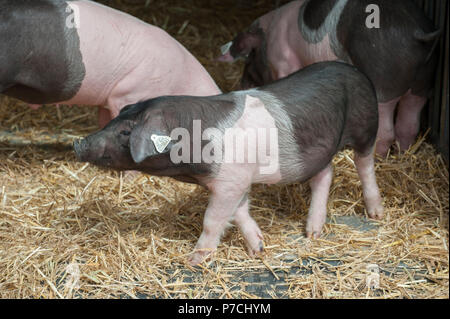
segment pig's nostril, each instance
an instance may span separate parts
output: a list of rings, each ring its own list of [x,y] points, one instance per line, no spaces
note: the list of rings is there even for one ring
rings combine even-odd
[[[80,142],[79,140],[74,140],[72,145],[74,150],[75,150],[76,153],[79,149],[80,143]]]
[[[122,135],[129,136],[131,133],[132,132],[125,130],[123,130],[119,133]]]
[[[74,147],[75,145],[79,146],[80,145],[82,140],[84,139],[82,138],[78,138],[74,139],[73,143]]]

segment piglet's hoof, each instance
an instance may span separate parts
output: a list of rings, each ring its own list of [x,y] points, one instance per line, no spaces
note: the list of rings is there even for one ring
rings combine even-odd
[[[248,251],[248,253],[251,258],[255,258],[261,255],[264,251],[264,245],[262,241],[258,241],[260,242],[254,247],[251,247],[247,245]]]
[[[321,231],[307,231],[306,234],[308,239],[316,239],[320,238],[321,234]]]
[[[381,220],[384,216],[384,209],[382,205],[378,205],[368,210],[368,214],[370,218],[378,220]]]
[[[196,266],[200,264],[204,261],[210,256],[213,251],[210,249],[204,249],[202,250],[195,250],[188,259],[188,264],[192,266]]]
[[[307,221],[306,230],[306,234],[307,238],[312,239],[318,239],[321,235],[323,227],[324,223],[325,225],[325,220],[324,216],[326,216],[326,214],[312,214],[312,216],[309,216]]]
[[[307,223],[306,232],[306,237],[309,239],[316,239],[320,238],[322,232],[323,224],[324,223],[319,223],[317,224],[309,222]]]
[[[260,255],[264,251],[263,236],[261,231],[255,222],[252,219],[252,223],[251,223],[253,227],[248,227],[244,228],[244,237],[248,253],[251,258],[254,258]]]

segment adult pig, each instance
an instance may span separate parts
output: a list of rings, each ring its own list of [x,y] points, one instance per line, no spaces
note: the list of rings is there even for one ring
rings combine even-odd
[[[106,6],[90,1],[36,0],[0,0],[0,92],[26,102],[34,106],[57,103],[100,106],[99,119],[100,126],[104,126],[110,119],[118,115],[121,108],[128,104],[163,95],[198,95],[202,96],[219,94],[220,90],[207,72],[197,60],[178,42],[161,29],[143,22],[129,15]]]
[[[310,180],[312,198],[307,220],[306,231],[308,237],[319,237],[325,220],[329,189],[332,181],[332,157],[343,148],[350,145],[355,151],[355,162],[362,184],[367,213],[373,218],[381,218],[383,214],[381,199],[375,177],[373,152],[378,124],[377,101],[373,87],[369,80],[353,66],[336,62],[322,62],[310,66],[285,78],[260,88],[209,97],[171,96],[153,99],[126,107],[121,113],[102,130],[74,143],[74,150],[79,160],[93,163],[100,166],[122,170],[137,170],[153,175],[170,176],[183,181],[197,183],[206,187],[211,193],[210,201],[204,217],[203,231],[189,262],[197,264],[216,248],[227,224],[232,221],[242,230],[251,257],[263,249],[262,234],[256,223],[249,215],[249,191],[252,183],[277,184]]]
[[[290,3],[257,19],[248,30],[240,34],[227,46],[223,48],[223,54],[218,60],[225,61],[232,61],[240,57],[246,57],[246,63],[241,83],[244,88],[263,85],[286,76],[312,63],[328,60],[340,60],[354,65],[371,79],[376,89],[379,106],[380,125],[378,134],[377,153],[384,156],[394,141],[398,141],[402,150],[406,149],[414,142],[420,127],[420,113],[432,88],[437,57],[436,47],[440,34],[412,0],[299,0]],[[397,114],[394,125],[394,114],[397,108]]]

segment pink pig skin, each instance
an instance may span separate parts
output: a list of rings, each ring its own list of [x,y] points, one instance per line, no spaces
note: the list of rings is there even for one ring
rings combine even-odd
[[[80,39],[81,51],[86,70],[86,75],[78,92],[73,98],[62,104],[81,104],[101,106],[109,111],[101,110],[99,114],[99,123],[102,128],[108,121],[117,116],[121,108],[132,103],[164,95],[190,95],[203,96],[214,95],[222,93],[209,74],[190,52],[162,29],[148,24],[120,11],[89,1],[68,1],[69,5],[79,14],[79,25],[77,29]]]

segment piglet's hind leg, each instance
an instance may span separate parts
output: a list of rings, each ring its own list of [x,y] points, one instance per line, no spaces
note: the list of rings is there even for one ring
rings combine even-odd
[[[372,152],[368,155],[364,156],[355,151],[354,161],[358,172],[358,174],[362,184],[363,192],[364,199],[368,214],[372,218],[377,219],[381,219],[384,214],[384,210],[382,204],[382,200],[376,180],[374,164],[374,157]]]
[[[333,172],[331,165],[330,163],[328,166],[310,180],[311,194],[311,204],[309,209],[306,227],[306,234],[308,238],[316,238],[320,237],[321,232],[326,220],[327,212],[327,206],[329,191],[331,185]]]

